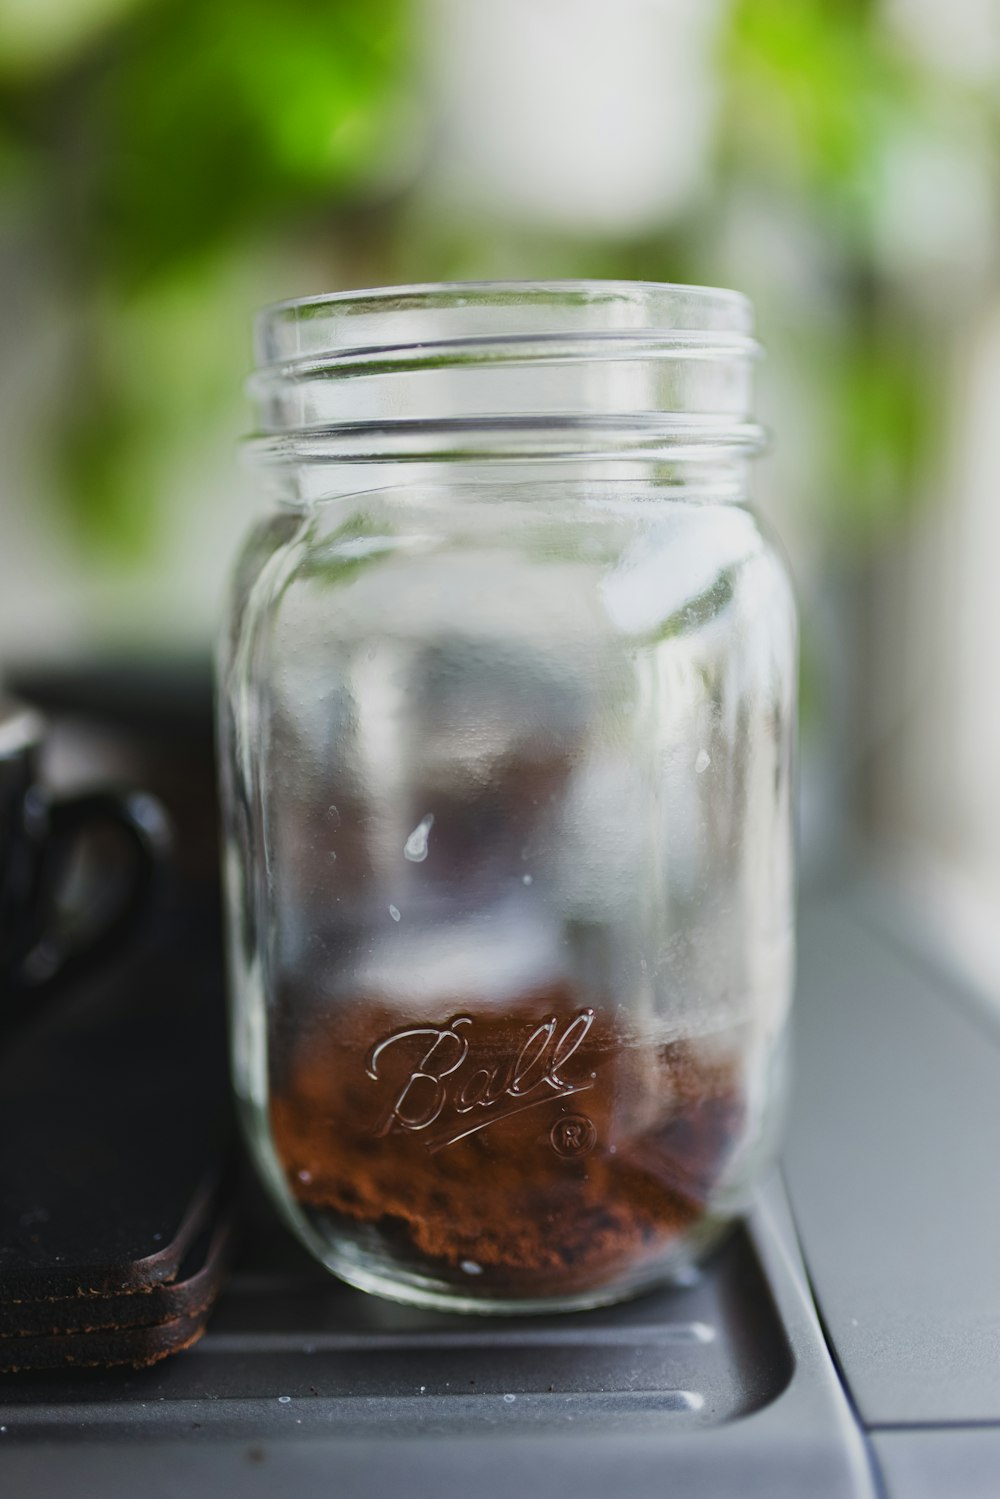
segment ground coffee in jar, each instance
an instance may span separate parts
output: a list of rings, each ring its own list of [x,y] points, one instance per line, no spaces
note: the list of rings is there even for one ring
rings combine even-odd
[[[590,1008],[580,1008],[571,991],[555,989],[525,997],[499,1014],[454,1014],[437,1025],[399,1025],[385,1004],[362,998],[305,1036],[271,1105],[274,1144],[291,1192],[303,1211],[323,1222],[325,1232],[361,1227],[383,1238],[401,1264],[431,1272],[470,1297],[557,1298],[624,1280],[665,1257],[700,1219],[742,1133],[743,1113],[737,1064],[681,1040],[652,1051]]]
[[[259,322],[255,456],[275,498],[237,565],[221,661],[219,729],[232,985],[233,1074],[252,1152],[284,1216],[321,1261],[354,1285],[399,1299],[457,1310],[514,1312],[574,1309],[611,1301],[681,1272],[747,1203],[772,1150],[781,1097],[792,966],[791,754],[796,673],[795,612],[782,561],[750,509],[752,310],[735,292],[620,282],[388,288],[277,306]]]

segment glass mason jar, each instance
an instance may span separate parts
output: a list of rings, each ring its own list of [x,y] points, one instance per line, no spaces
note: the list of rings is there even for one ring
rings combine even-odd
[[[258,435],[249,446],[274,499],[241,553],[220,664],[220,712],[235,1083],[256,1162],[289,1223],[322,1261],[351,1284],[406,1301],[464,1310],[520,1312],[585,1307],[614,1300],[682,1272],[741,1209],[772,1151],[781,1098],[792,961],[793,886],[790,787],[796,668],[795,612],[784,565],[748,505],[748,466],[761,434],[749,417],[754,344],[750,304],[734,292],[656,284],[570,283],[400,287],[286,303],[265,312],[258,326]]]

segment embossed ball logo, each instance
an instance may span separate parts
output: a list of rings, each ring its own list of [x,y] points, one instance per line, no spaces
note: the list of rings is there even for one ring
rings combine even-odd
[[[574,1158],[584,1155],[590,1151],[596,1142],[597,1132],[592,1120],[588,1116],[580,1114],[563,1115],[554,1122],[549,1134],[550,1141],[557,1154],[566,1158]]]
[[[379,1139],[395,1133],[421,1134],[431,1155],[518,1114],[593,1089],[597,1073],[565,1075],[595,1022],[595,1012],[588,1007],[565,1022],[553,1014],[529,1032],[515,1057],[505,1064],[493,1058],[477,1066],[476,1028],[473,1016],[456,1016],[445,1026],[414,1026],[397,1031],[378,1042],[369,1055],[366,1072],[373,1082],[383,1083],[386,1055],[403,1062],[402,1087],[398,1075],[373,1132]],[[582,1154],[593,1145],[597,1133],[586,1115],[561,1115],[549,1137],[560,1155]]]

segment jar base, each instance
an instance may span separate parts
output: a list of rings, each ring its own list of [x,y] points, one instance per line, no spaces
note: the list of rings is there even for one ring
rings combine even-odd
[[[308,1245],[330,1272],[352,1287],[391,1302],[431,1310],[488,1317],[525,1317],[586,1311],[627,1301],[660,1288],[691,1286],[700,1276],[699,1260],[730,1230],[736,1220],[730,1216],[705,1218],[676,1247],[669,1257],[609,1284],[560,1296],[516,1296],[476,1295],[413,1271],[386,1267],[362,1255],[342,1253],[329,1244],[320,1246],[310,1234]]]

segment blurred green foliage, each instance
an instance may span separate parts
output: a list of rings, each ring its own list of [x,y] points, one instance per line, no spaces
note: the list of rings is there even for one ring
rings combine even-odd
[[[725,40],[726,107],[720,135],[721,173],[730,186],[743,183],[808,223],[822,248],[837,316],[798,322],[793,359],[820,393],[826,416],[826,444],[817,455],[819,515],[829,542],[859,550],[875,545],[897,528],[921,493],[919,479],[939,438],[940,389],[934,364],[921,357],[920,331],[911,309],[900,306],[891,269],[880,264],[878,232],[892,151],[926,109],[936,86],[883,28],[883,8],[868,0],[795,0],[738,0]]]
[[[238,395],[240,373],[247,361],[248,306],[231,291],[245,281],[254,248],[295,234],[355,198],[364,198],[384,168],[405,116],[406,12],[400,0],[281,0],[0,0],[0,182],[29,196],[39,234],[55,261],[76,324],[64,389],[53,393],[51,447],[67,517],[83,545],[129,558],[156,542],[156,482],[166,451],[193,437],[223,402]]]
[[[370,0],[362,7],[349,0],[210,0],[117,0],[124,17],[88,38],[80,52],[57,51],[52,66],[17,67],[18,47],[0,53],[0,118],[6,140],[32,154],[44,172],[54,211],[74,234],[74,254],[84,253],[92,271],[124,285],[172,271],[180,264],[314,207],[325,209],[346,195],[365,189],[393,130],[403,70],[404,14],[400,0]],[[77,7],[65,0],[61,7],[68,16]]]
[[[101,252],[107,268],[125,281],[146,278],[315,206],[319,209],[365,187],[367,175],[378,166],[389,126],[398,42],[398,5],[359,5],[349,0],[284,0],[280,7],[271,0],[173,0],[160,2],[139,17],[94,79],[88,105]]]
[[[779,187],[812,197],[829,211],[843,210],[842,230],[863,236],[872,201],[879,188],[878,165],[882,145],[896,115],[910,107],[916,81],[878,25],[878,8],[867,0],[793,0],[739,0],[725,38],[724,59],[728,80],[726,146],[729,170],[744,170]]]

